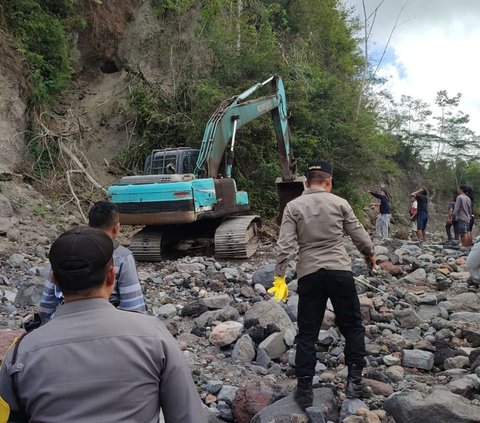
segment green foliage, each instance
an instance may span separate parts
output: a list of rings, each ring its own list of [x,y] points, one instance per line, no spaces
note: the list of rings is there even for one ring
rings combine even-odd
[[[32,213],[37,216],[45,216],[43,215],[47,214],[48,210],[44,205],[39,203],[39,204],[34,205],[32,209]]]
[[[202,45],[206,69],[201,72],[195,68],[194,54],[189,56],[180,72],[174,74],[176,89],[168,93],[159,88],[141,87],[132,96],[129,105],[137,120],[137,132],[141,134],[141,143],[122,156],[123,164],[132,171],[134,165],[139,169],[144,156],[153,148],[188,145],[198,147],[208,119],[221,102],[274,74],[282,76],[286,85],[293,149],[299,162],[299,171],[304,172],[308,161],[321,158],[332,161],[335,167],[335,192],[348,198],[359,213],[367,200],[356,192],[359,181],[373,179],[380,171],[393,175],[399,173],[399,167],[394,161],[398,155],[405,155],[399,139],[378,131],[374,110],[368,103],[357,112],[357,107],[360,85],[357,77],[363,68],[363,61],[353,34],[356,28],[337,0],[300,0],[293,2],[286,0],[242,1],[243,7],[239,12],[237,1],[225,0],[202,2],[194,39],[185,48]],[[241,129],[237,137],[234,166],[234,175],[239,189],[244,189],[249,193],[253,209],[265,216],[274,216],[278,207],[274,180],[281,174],[273,127],[270,117],[255,120]],[[172,27],[190,7],[190,1],[155,1],[156,10],[172,18]],[[176,38],[172,35],[171,46],[165,45],[164,49],[175,48]]]
[[[24,56],[27,69],[27,79],[32,89],[31,101],[35,104],[51,101],[56,93],[66,88],[72,74],[69,62],[69,44],[70,38],[69,33],[73,25],[80,25],[80,20],[73,18],[76,0],[21,0],[9,1],[3,0],[0,4],[1,10],[7,24],[13,36],[19,52]]]
[[[156,15],[160,17],[164,17],[173,14],[181,14],[186,12],[195,5],[196,1],[194,0],[151,0],[152,7],[155,11]]]

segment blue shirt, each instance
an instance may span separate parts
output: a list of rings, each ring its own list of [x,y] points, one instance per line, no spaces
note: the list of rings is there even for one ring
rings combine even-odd
[[[116,268],[116,281],[114,289],[109,299],[110,302],[118,308],[123,310],[146,313],[146,308],[144,298],[138,277],[134,257],[130,250],[120,245],[114,249],[113,256],[114,265]],[[43,269],[42,274],[47,277],[38,311],[43,323],[51,319],[58,305],[63,304],[63,294],[59,288],[50,280],[50,274],[51,268],[49,264]]]

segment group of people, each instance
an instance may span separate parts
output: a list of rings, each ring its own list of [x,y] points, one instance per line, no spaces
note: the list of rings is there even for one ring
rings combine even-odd
[[[166,423],[207,423],[206,417],[189,368],[175,340],[159,319],[146,315],[146,308],[132,253],[116,241],[120,228],[119,215],[114,205],[108,202],[98,202],[89,210],[89,226],[75,228],[64,233],[52,244],[49,254],[50,265],[45,269],[47,279],[39,308],[42,325],[24,335],[11,347],[3,361],[0,373],[0,422],[112,422],[159,422],[161,409]]]
[[[206,418],[189,369],[175,340],[159,320],[148,315],[131,253],[115,241],[119,228],[119,216],[113,203],[99,202],[89,212],[89,227],[78,227],[64,233],[52,244],[49,255],[48,279],[39,309],[43,325],[27,334],[14,344],[5,357],[0,373],[0,423],[2,410],[9,409],[10,421],[91,422],[158,422],[161,408],[167,423],[206,423]],[[333,166],[324,160],[308,163],[305,192],[286,205],[281,223],[273,286],[268,291],[278,301],[287,301],[286,268],[298,249],[297,276],[298,309],[295,366],[297,383],[293,398],[303,410],[313,405],[313,379],[316,363],[316,344],[328,300],[332,302],[338,327],[345,339],[345,361],[348,371],[345,393],[348,398],[368,398],[373,392],[362,382],[362,371],[366,364],[365,333],[350,259],[343,242],[344,235],[348,234],[364,258],[368,268],[373,269],[376,263],[373,242],[346,200],[332,193]],[[472,202],[466,188],[461,186],[450,219],[463,241],[467,244]],[[412,218],[418,238],[424,240],[428,216],[427,191],[422,188],[412,194]],[[391,210],[389,197],[385,190],[370,193],[380,200],[380,214],[377,224],[378,233],[387,237]]]

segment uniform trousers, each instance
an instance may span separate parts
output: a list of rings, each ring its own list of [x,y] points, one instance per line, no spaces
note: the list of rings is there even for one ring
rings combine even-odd
[[[336,318],[336,323],[345,340],[345,361],[346,365],[355,364],[363,367],[365,363],[365,330],[362,324],[359,300],[357,294],[352,273],[351,271],[318,269],[318,271],[300,278],[298,282],[297,292],[299,297],[297,322],[299,331],[296,337],[296,377],[315,376],[316,352],[315,345],[322,324],[328,297],[331,300]]]

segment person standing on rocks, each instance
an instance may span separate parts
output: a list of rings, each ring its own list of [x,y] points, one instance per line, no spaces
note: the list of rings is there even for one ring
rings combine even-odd
[[[146,313],[146,307],[143,294],[138,277],[134,258],[132,252],[124,246],[122,246],[115,240],[120,231],[120,227],[119,214],[114,204],[106,201],[98,201],[90,209],[88,214],[89,226],[95,228],[102,230],[113,240],[115,248],[113,253],[114,265],[117,271],[116,276],[116,283],[110,299],[111,303],[123,310],[144,313]],[[38,310],[42,323],[45,323],[52,318],[58,305],[62,304],[63,298],[63,294],[50,279],[47,279],[39,306]],[[50,275],[50,268],[48,265],[44,272],[48,278]]]
[[[417,201],[417,236],[418,240],[423,241],[426,239],[426,228],[428,221],[428,200],[427,196],[428,194],[426,188],[421,188],[410,195],[414,196]]]
[[[115,308],[108,300],[115,286],[115,272],[112,256],[115,247],[112,239],[103,231],[88,227],[79,227],[63,233],[51,246],[49,258],[52,270],[52,279],[64,294],[64,303],[57,308],[55,318],[24,336],[8,351],[0,371],[0,396],[9,405],[11,421],[60,422],[78,423],[85,422],[122,423],[133,422],[158,423],[161,409],[166,423],[207,423],[189,368],[176,341],[162,323],[156,318],[139,313],[130,313]],[[13,419],[22,415],[23,420]]]
[[[468,247],[472,245],[472,237],[470,229],[470,223],[471,217],[473,213],[472,208],[472,203],[471,199],[467,195],[468,187],[462,184],[459,188],[459,193],[456,199],[453,214],[457,222],[458,232],[460,237],[461,243],[464,247]]]
[[[370,194],[374,197],[380,200],[380,213],[377,217],[376,222],[376,236],[381,237],[388,237],[390,219],[391,215],[390,198],[386,192],[386,191],[382,189],[378,193],[370,191]]]
[[[417,210],[418,204],[416,198],[412,195],[410,198],[411,202],[411,206],[409,211],[409,215],[411,223],[411,232],[410,237],[412,240],[416,238],[417,226]]]
[[[331,193],[332,187],[333,167],[329,162],[317,161],[308,164],[306,188],[301,196],[289,202],[284,211],[278,242],[279,251],[275,269],[274,286],[268,291],[274,294],[276,300],[286,300],[288,293],[285,277],[286,268],[295,251],[295,241],[298,245],[299,253],[297,268],[299,301],[298,306],[298,329],[295,365],[296,365],[297,386],[294,393],[294,398],[301,408],[305,409],[312,405],[313,399],[312,379],[315,373],[316,355],[315,345],[323,319],[328,297],[333,305],[339,330],[345,338],[345,361],[348,367],[346,394],[350,398],[371,396],[371,390],[362,383],[362,371],[365,365],[365,332],[362,322],[359,302],[351,269],[351,261],[343,243],[344,232],[350,236],[354,244],[364,256],[368,265],[371,269],[375,264],[373,244],[364,227],[360,224],[351,207],[346,200]]]
[[[455,194],[452,199],[448,206],[448,211],[446,223],[445,227],[447,236],[447,240],[450,244],[453,241],[458,242],[459,237],[458,230],[458,223],[454,214],[454,211],[457,194]],[[453,226],[454,236],[452,239],[451,229]]]

